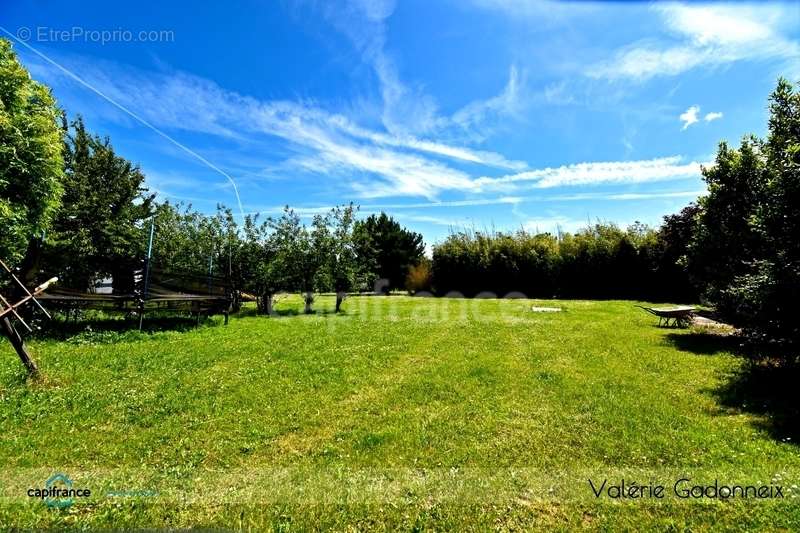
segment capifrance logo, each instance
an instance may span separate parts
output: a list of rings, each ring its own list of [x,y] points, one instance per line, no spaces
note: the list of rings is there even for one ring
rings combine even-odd
[[[44,487],[40,488],[28,488],[27,495],[32,498],[36,498],[44,501],[47,506],[51,508],[65,508],[71,506],[74,502],[74,498],[87,498],[91,496],[91,489],[76,488],[68,475],[61,473],[55,473],[46,480]]]

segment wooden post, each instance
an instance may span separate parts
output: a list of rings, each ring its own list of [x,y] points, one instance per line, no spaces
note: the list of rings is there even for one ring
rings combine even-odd
[[[2,326],[3,332],[8,338],[28,372],[32,376],[37,376],[39,372],[37,366],[26,350],[24,343],[21,337],[14,327],[10,320],[5,316],[2,320]]]

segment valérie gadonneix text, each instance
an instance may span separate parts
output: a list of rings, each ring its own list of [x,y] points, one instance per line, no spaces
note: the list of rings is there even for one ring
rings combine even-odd
[[[777,499],[786,498],[784,486],[768,484],[748,485],[721,483],[716,479],[711,483],[703,483],[695,482],[688,478],[679,478],[668,490],[667,485],[656,483],[639,483],[635,481],[622,479],[618,481],[600,480],[588,480],[589,487],[596,498],[607,497],[613,499],[662,499],[671,494],[680,499]]]

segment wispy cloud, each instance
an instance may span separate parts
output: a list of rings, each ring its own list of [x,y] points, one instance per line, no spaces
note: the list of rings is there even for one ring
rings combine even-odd
[[[469,0],[468,2],[477,7],[503,13],[513,18],[534,18],[540,21],[559,21],[579,15],[591,14],[599,9],[595,2],[566,2],[551,0]]]
[[[723,118],[723,113],[721,112],[708,112],[704,117],[705,122],[709,122]]]
[[[630,193],[592,193],[508,196],[462,200],[448,201],[405,203],[376,203],[360,204],[359,208],[363,211],[374,212],[383,210],[426,209],[456,208],[495,205],[517,205],[525,203],[540,202],[599,201],[630,201],[653,200],[676,198],[696,198],[707,193],[706,190],[695,189],[683,191],[657,191]],[[329,211],[335,206],[329,205],[312,207],[294,206],[298,212],[311,213],[320,213]],[[279,213],[283,211],[285,205],[278,205],[263,209],[263,213]]]
[[[269,140],[281,140],[286,154],[281,164],[296,175],[304,173],[347,189],[348,194],[367,199],[398,196],[413,196],[436,200],[442,192],[477,194],[489,190],[519,194],[526,189],[613,183],[639,183],[699,176],[699,163],[683,163],[678,156],[639,161],[589,162],[550,168],[530,169],[525,162],[509,159],[499,153],[474,149],[412,134],[365,128],[346,116],[323,109],[315,101],[260,100],[224,89],[210,80],[176,71],[145,71],[114,63],[68,56],[65,61],[88,82],[158,127],[172,131],[181,130],[229,139],[238,150],[246,145],[250,157]],[[509,72],[509,82],[499,97],[482,103],[474,103],[470,109],[454,115],[464,123],[481,122],[480,117],[514,108],[523,75],[512,67]],[[73,83],[59,72],[41,63],[33,69],[49,83]],[[497,177],[478,167],[502,168],[512,173]],[[275,164],[274,153],[264,157],[264,164]],[[387,8],[371,15],[380,20]],[[502,202],[513,203],[508,195]]]
[[[533,182],[533,187],[542,188],[583,185],[594,185],[608,183],[639,183],[687,178],[699,176],[701,165],[696,162],[682,163],[682,158],[677,156],[646,160],[611,162],[597,162],[581,163],[551,168],[537,169],[499,177],[483,177],[474,181],[479,188],[501,188],[526,182]]]
[[[459,219],[447,217],[400,213],[396,216],[402,221],[419,222],[455,228],[467,226],[475,222],[470,219]]]
[[[466,132],[470,132],[473,139],[481,140],[486,137],[485,131],[488,123],[517,115],[523,109],[523,101],[522,92],[525,86],[524,74],[512,65],[509,70],[509,76],[507,84],[501,93],[486,100],[480,100],[472,102],[453,114],[451,118],[443,122],[454,124]]]
[[[448,131],[451,137],[460,134],[471,140],[482,140],[487,136],[493,122],[515,116],[519,112],[522,100],[521,95],[525,82],[524,74],[512,65],[509,70],[509,79],[498,95],[471,102],[450,116],[442,115],[435,98],[425,92],[423,84],[404,81],[395,60],[386,50],[387,32],[386,22],[393,14],[397,3],[393,0],[335,0],[321,4],[325,17],[343,34],[348,37],[364,62],[371,66],[379,83],[383,107],[382,122],[389,132],[400,137],[437,134]]]
[[[446,160],[519,171],[528,167],[524,162],[509,160],[497,153],[444,143],[407,134],[395,134],[363,128],[342,115],[323,110],[312,102],[262,101],[223,89],[211,81],[181,72],[148,72],[112,63],[71,58],[66,61],[89,83],[126,107],[134,110],[152,124],[165,129],[190,131],[222,137],[238,142],[257,142],[265,136],[276,137],[288,142],[295,155],[286,160],[286,167],[310,172],[349,176],[357,194],[365,198],[398,195],[411,195],[432,198],[441,190],[468,190],[474,187],[468,173],[448,165]],[[71,83],[59,71],[38,63],[32,70],[51,83]]]
[[[660,40],[653,38],[638,41],[617,51],[610,60],[594,65],[587,70],[588,76],[613,80],[629,78],[642,81],[658,76],[672,76],[702,66],[717,66],[743,60],[778,58],[790,61],[796,65],[800,54],[800,44],[784,36],[783,28],[796,27],[800,22],[798,10],[792,4],[755,4],[713,5],[709,4],[691,5],[670,3],[657,5],[653,8],[661,17],[670,37]]]

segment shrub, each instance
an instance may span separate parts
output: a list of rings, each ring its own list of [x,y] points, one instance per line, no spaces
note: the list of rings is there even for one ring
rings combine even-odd
[[[432,290],[432,272],[430,260],[424,259],[419,264],[410,266],[406,278],[405,287],[411,295],[422,291],[431,292]]]

